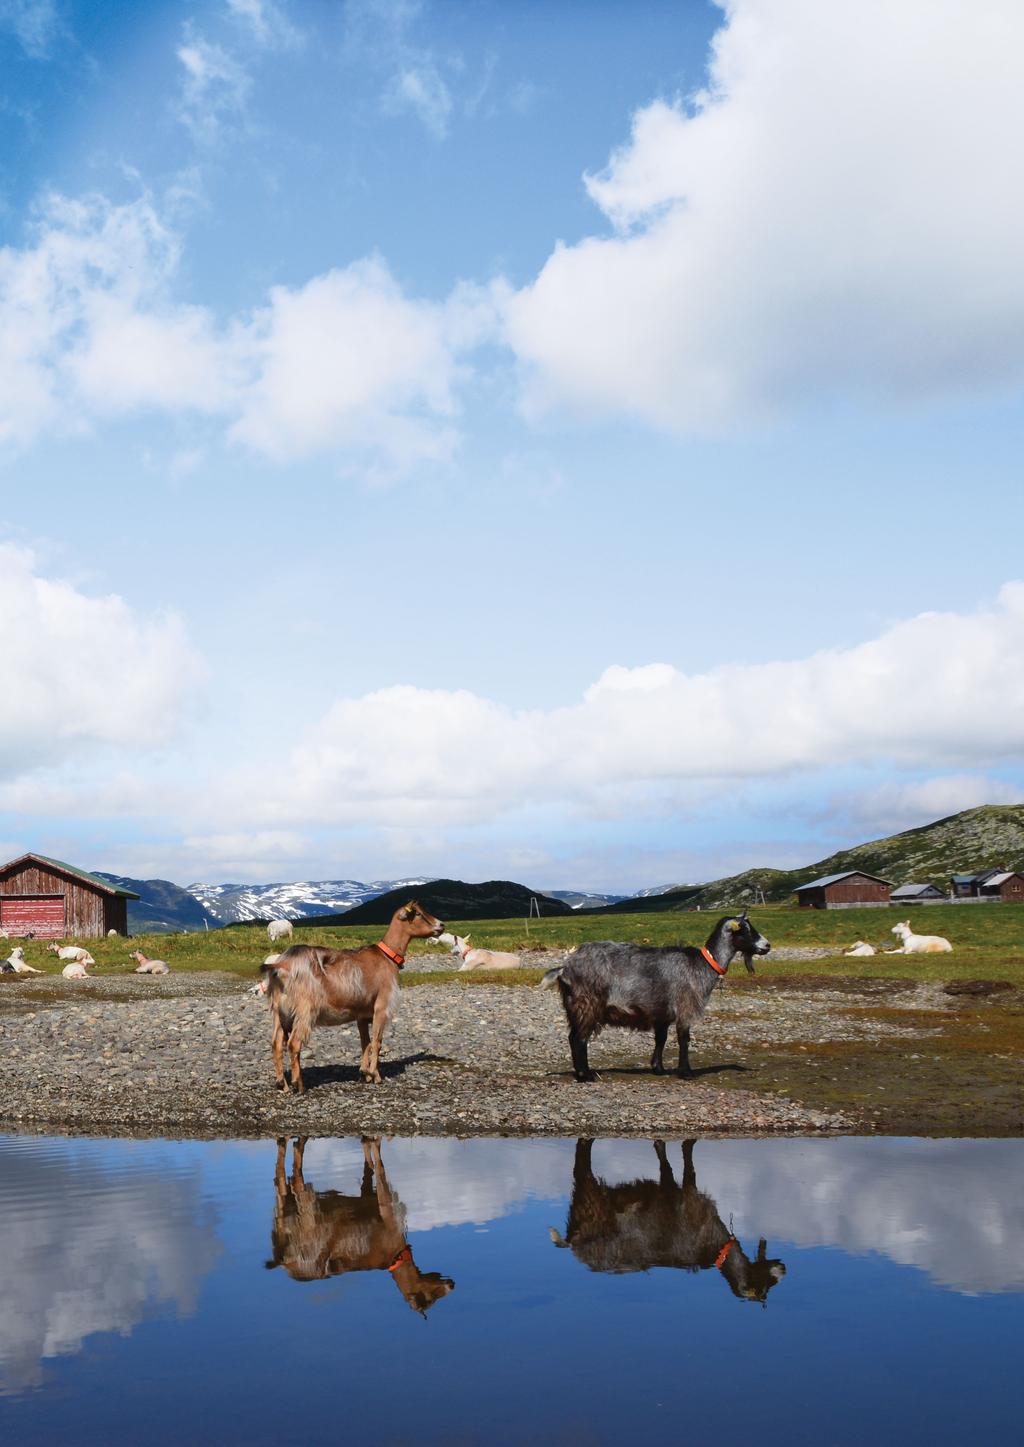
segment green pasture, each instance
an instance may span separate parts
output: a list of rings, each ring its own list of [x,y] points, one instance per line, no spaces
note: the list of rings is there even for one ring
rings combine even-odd
[[[750,911],[752,920],[775,946],[819,947],[829,952],[826,957],[807,961],[773,960],[757,961],[758,972],[768,975],[831,974],[858,977],[946,979],[982,977],[1024,983],[1024,906],[989,904],[974,906],[942,905],[924,908],[889,908],[816,911],[775,904]],[[652,944],[703,943],[720,915],[711,911],[626,915],[569,915],[539,920],[448,921],[446,926],[484,947],[518,951],[560,950],[586,940],[610,938]],[[223,930],[83,941],[97,960],[95,974],[127,973],[135,968],[128,951],[139,947],[149,956],[166,959],[174,971],[224,971],[255,979],[261,962],[272,950],[264,927],[248,926]],[[898,944],[891,925],[907,918],[917,933],[945,935],[954,946],[953,954],[846,959],[841,952],[859,939],[888,950]],[[355,948],[381,938],[383,928],[373,925],[319,928],[297,925],[293,942],[319,943],[338,948]],[[451,977],[447,971],[416,979],[416,958],[427,954],[436,959],[440,949],[414,941],[403,983],[439,982]],[[463,983],[530,983],[539,977],[535,971],[513,971],[485,977],[476,971],[453,976]],[[27,961],[48,973],[59,973],[61,965],[41,941],[22,942]]]

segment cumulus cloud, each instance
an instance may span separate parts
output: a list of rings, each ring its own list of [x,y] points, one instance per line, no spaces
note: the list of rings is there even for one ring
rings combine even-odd
[[[373,257],[335,269],[296,288],[276,287],[255,310],[219,321],[208,308],[183,302],[173,295],[181,245],[150,196],[117,206],[99,195],[76,201],[53,195],[45,202],[29,245],[0,249],[0,444],[24,448],[45,428],[79,429],[96,419],[144,410],[209,417],[235,442],[280,462],[326,450],[371,472],[398,472],[418,461],[450,458],[459,438],[454,423],[464,358],[496,325],[496,293],[461,285],[439,304],[408,297],[382,261]]]
[[[969,614],[927,613],[893,626],[878,637],[853,648],[826,650],[800,660],[722,666],[704,674],[686,675],[668,664],[609,668],[577,703],[548,711],[517,711],[464,690],[447,691],[397,685],[357,698],[339,700],[297,745],[274,790],[260,800],[265,815],[328,822],[479,822],[529,804],[560,804],[621,813],[659,806],[666,792],[698,782],[770,778],[826,768],[886,764],[906,770],[947,766],[980,768],[1023,756],[1024,742],[1024,582],[1004,586],[995,604]],[[242,800],[253,793],[252,781],[238,780],[231,787]]]
[[[1024,11],[1012,0],[965,8],[958,0],[833,0],[726,0],[725,23],[714,39],[707,88],[688,103],[657,101],[635,114],[631,136],[601,174],[585,178],[589,193],[616,233],[557,247],[537,278],[509,302],[507,334],[527,373],[527,407],[614,408],[671,429],[701,429],[768,417],[826,393],[892,399],[1019,382],[1024,372],[1024,277],[1017,261],[1024,244],[1024,198],[1007,176],[1007,140],[1024,126],[1020,57],[1024,36]]]
[[[0,614],[3,618],[3,689],[0,695],[0,757],[4,776],[12,776],[27,768],[64,762],[102,744],[147,750],[170,741],[180,726],[187,701],[200,675],[200,665],[176,616],[139,616],[118,595],[92,596],[70,583],[41,576],[31,551],[4,543],[0,547]]]
[[[382,444],[395,462],[402,463],[412,456],[446,458],[453,449],[456,434],[443,420],[454,411],[455,356],[446,333],[445,308],[407,299],[382,262],[372,259],[320,276],[298,289],[274,288],[268,306],[254,318],[249,338],[255,378],[242,397],[241,412],[231,436],[278,460],[330,449]]]

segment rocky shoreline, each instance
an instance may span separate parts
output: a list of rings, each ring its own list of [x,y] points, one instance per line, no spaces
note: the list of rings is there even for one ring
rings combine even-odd
[[[151,978],[110,975],[75,984],[50,976],[0,985],[0,1129],[97,1134],[221,1136],[475,1134],[658,1136],[842,1133],[887,1127],[860,1099],[794,1099],[770,1062],[822,1051],[886,1047],[901,1054],[936,1032],[923,1013],[945,1009],[934,987],[906,985],[893,1012],[858,1008],[864,1001],[840,982],[771,982],[771,987],[728,985],[717,992],[694,1038],[695,1078],[653,1077],[647,1069],[650,1041],[631,1032],[608,1030],[591,1049],[601,1083],[581,1088],[571,1077],[558,992],[528,986],[426,981],[403,991],[399,1015],[386,1041],[382,1087],[365,1086],[358,1080],[356,1032],[348,1028],[316,1031],[303,1059],[309,1092],[301,1099],[273,1089],[266,1003],[236,976],[208,973]],[[864,985],[869,1001],[879,992]]]

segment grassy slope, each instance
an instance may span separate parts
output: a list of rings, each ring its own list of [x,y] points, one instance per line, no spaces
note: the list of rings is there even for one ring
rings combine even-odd
[[[897,883],[933,883],[946,892],[951,874],[1000,867],[1024,869],[1024,805],[980,806],[903,833],[849,848],[796,870],[753,869],[699,886],[681,886],[669,896],[654,896],[646,900],[624,902],[608,912],[632,909],[644,912],[687,909],[694,907],[732,909],[759,904],[762,890],[768,903],[788,901],[796,886],[826,875],[849,869],[859,869]]]
[[[978,977],[1013,980],[1024,985],[1024,906],[994,904],[974,906],[942,905],[909,911],[894,908],[813,911],[775,905],[751,912],[755,922],[776,946],[821,946],[833,952],[824,960],[759,962],[758,971],[765,974],[833,974],[861,977],[948,979]],[[588,939],[612,938],[654,944],[703,943],[718,915],[702,914],[573,915],[531,922],[528,932],[524,920],[448,922],[461,933],[471,933],[474,944],[505,949],[561,949]],[[254,926],[218,931],[94,941],[90,945],[100,974],[125,972],[135,967],[128,957],[128,948],[140,947],[149,955],[167,959],[174,970],[222,970],[255,979],[260,963],[271,949],[264,928]],[[858,938],[889,948],[898,943],[889,931],[897,920],[909,917],[916,931],[946,935],[954,945],[954,954],[845,959],[840,952]],[[375,941],[382,932],[378,925],[296,929],[295,940],[348,948]],[[24,946],[27,960],[51,974],[61,967],[42,943],[31,941]],[[417,955],[438,953],[417,942],[413,947],[405,979],[412,984]],[[472,972],[458,976],[461,982],[484,983],[479,974]],[[518,983],[519,971],[496,976],[507,983]],[[535,971],[521,978],[537,979]]]

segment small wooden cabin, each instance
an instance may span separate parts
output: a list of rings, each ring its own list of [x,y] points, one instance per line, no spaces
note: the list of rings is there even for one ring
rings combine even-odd
[[[954,875],[951,880],[951,890],[957,898],[1024,903],[1024,876],[1020,872],[1001,869],[989,869],[970,874]]]
[[[29,853],[0,866],[0,925],[10,937],[25,936],[48,940],[104,937],[111,929],[127,936],[127,902],[138,895],[78,868],[45,856]]]
[[[859,871],[847,871],[823,877],[798,887],[795,891],[800,908],[841,908],[889,905],[892,883]]]
[[[890,898],[892,904],[916,904],[939,903],[945,901],[946,897],[938,887],[932,884],[906,883],[892,890]]]
[[[979,891],[981,896],[988,898],[997,898],[1005,902],[1024,902],[1024,874],[1012,871],[1002,871],[990,876],[983,882]]]

